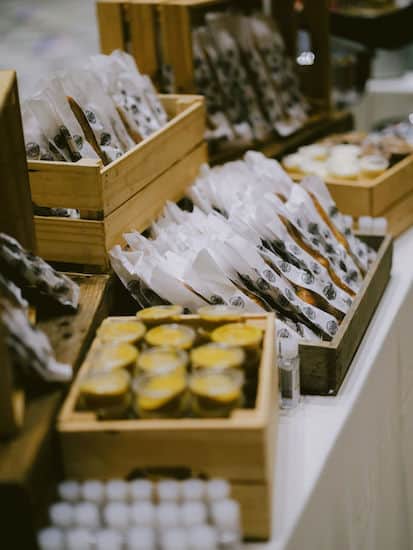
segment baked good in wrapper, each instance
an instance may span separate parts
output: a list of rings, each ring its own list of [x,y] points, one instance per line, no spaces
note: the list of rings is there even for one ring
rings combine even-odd
[[[42,300],[46,299],[52,303],[69,310],[76,311],[78,306],[79,296],[79,286],[68,277],[58,272],[42,259],[23,249],[15,239],[3,233],[0,233],[0,268],[2,272],[26,293],[30,291],[30,295],[36,299],[41,304]]]
[[[9,298],[9,293],[4,293],[0,288],[0,319],[5,331],[5,340],[12,362],[14,368],[19,370],[20,374],[31,376],[34,373],[45,381],[52,382],[66,382],[70,380],[72,376],[72,370],[71,366],[57,362],[47,336],[35,327],[30,324],[25,308]]]
[[[27,157],[31,160],[39,160],[76,162],[82,158],[101,159],[104,165],[114,161],[138,143],[165,125],[168,119],[164,109],[149,78],[140,74],[131,55],[115,50],[109,57],[101,55],[92,57],[82,66],[60,74],[42,83],[37,93],[25,101],[22,107],[23,123]]]
[[[132,231],[124,236],[130,250],[124,252],[119,245],[111,253],[113,266],[127,286],[144,284],[169,303],[179,303],[193,312],[197,311],[196,301],[201,300],[212,305],[231,306],[242,312],[276,311],[280,337],[298,337],[311,340],[319,338],[330,340],[337,333],[340,322],[348,311],[376,254],[353,234],[349,220],[340,214],[325,185],[317,176],[309,176],[299,185],[294,184],[277,162],[255,152],[248,152],[243,160],[212,168],[202,167],[199,177],[187,193],[193,204],[192,212],[183,210],[173,203],[167,203],[161,216],[152,225],[149,238]],[[184,290],[176,300],[171,288]],[[319,155],[323,151],[313,149],[306,152],[310,155]]]

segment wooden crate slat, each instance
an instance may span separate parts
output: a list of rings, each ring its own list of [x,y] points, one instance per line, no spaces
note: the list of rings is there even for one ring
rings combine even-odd
[[[100,161],[91,159],[82,159],[76,163],[60,162],[28,161],[28,165],[33,202],[40,206],[85,209],[96,210],[103,210],[103,202],[101,180],[100,176],[102,165]]]
[[[35,216],[35,226],[39,255],[51,261],[60,262],[107,265],[105,249],[105,242],[104,223],[100,221],[49,217]]]
[[[126,48],[126,44],[124,35],[123,4],[116,1],[106,0],[102,0],[96,3],[96,10],[99,29],[100,43],[101,52],[105,54],[110,54],[114,50],[118,49],[125,50]]]
[[[130,3],[125,4],[125,10],[129,26],[129,40],[128,51],[135,59],[141,73],[149,75],[155,81],[159,71],[159,66],[157,48],[157,38],[156,33],[157,29],[156,20],[157,16],[156,9],[156,3],[135,1]]]
[[[18,92],[15,71],[0,71],[0,140],[1,144],[0,153],[0,203],[2,207],[0,211],[0,229],[16,238],[24,246],[34,252],[36,246],[32,212],[32,204],[27,171],[26,157]]]
[[[133,195],[154,180],[176,161],[182,158],[198,144],[202,142],[205,125],[205,113],[203,104],[198,95],[198,100],[194,100],[190,105],[186,105],[185,110],[179,113],[163,128],[156,132],[132,150],[121,157],[102,170],[102,180],[105,215],[113,212]]]

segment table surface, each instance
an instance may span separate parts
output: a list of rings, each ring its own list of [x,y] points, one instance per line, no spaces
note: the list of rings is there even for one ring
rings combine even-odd
[[[276,476],[274,491],[274,537],[269,543],[245,545],[250,549],[283,549],[287,547],[305,509],[310,503],[311,497],[317,486],[327,461],[341,433],[345,429],[348,418],[364,387],[371,371],[374,367],[376,358],[386,337],[390,331],[401,307],[411,289],[413,276],[412,264],[413,246],[413,227],[396,240],[392,276],[388,286],[338,395],[334,397],[321,397],[305,396],[296,410],[281,413],[279,425]],[[306,550],[313,548],[310,539]]]

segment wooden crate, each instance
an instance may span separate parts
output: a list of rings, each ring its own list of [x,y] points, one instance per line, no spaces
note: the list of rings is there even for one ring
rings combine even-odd
[[[377,251],[377,259],[371,267],[357,296],[340,326],[339,330],[331,342],[315,343],[300,343],[301,379],[301,390],[304,394],[327,395],[336,395],[338,391],[372,317],[390,278],[392,262],[393,242],[390,236],[360,236]]]
[[[267,2],[263,0],[97,0],[97,11],[101,50],[104,54],[110,54],[115,48],[127,51],[133,55],[141,71],[148,74],[155,80],[159,75],[162,64],[168,64],[174,68],[176,86],[179,93],[193,93],[195,89],[191,31],[194,25],[202,23],[206,12],[226,9],[229,5],[248,10],[263,10],[265,5],[270,5],[272,14],[278,23],[290,56],[295,57],[296,51],[298,21],[304,25],[311,37],[311,46],[316,55],[314,63],[303,75],[303,83],[308,97],[321,103],[326,109],[330,104],[330,74],[329,23],[328,0],[305,0],[299,15],[294,8],[294,0],[271,0]]]
[[[395,237],[413,224],[413,153],[394,165],[376,178],[354,181],[327,177],[326,182],[339,210],[356,218],[361,216],[384,217],[388,218],[389,224],[389,232]],[[303,177],[299,175],[293,175],[294,179],[298,181]]]
[[[328,0],[305,0],[299,13],[294,7],[294,0],[205,0],[97,0],[97,11],[102,53],[110,54],[114,49],[120,48],[132,54],[143,72],[149,74],[156,83],[165,65],[173,67],[175,87],[179,93],[194,93],[195,89],[192,42],[192,29],[203,22],[208,11],[223,10],[231,6],[247,10],[261,10],[266,5],[271,7],[271,12],[278,24],[286,45],[287,52],[294,59],[296,55],[297,35],[299,25],[307,30],[311,38],[311,49],[315,54],[314,65],[298,67],[304,93],[314,110],[305,125],[288,138],[273,137],[262,144],[251,144],[246,147],[233,144],[218,152],[211,151],[210,160],[213,165],[240,157],[249,147],[257,148],[269,156],[285,154],[292,140],[300,144],[307,142],[309,133],[314,138],[326,135],[330,128],[340,128],[334,125],[334,113],[330,113],[330,57]]]
[[[65,476],[75,479],[129,477],[139,470],[169,471],[175,468],[186,468],[194,475],[218,476],[229,479],[233,485],[235,497],[240,499],[243,514],[244,532],[248,537],[265,538],[270,537],[272,516],[271,507],[272,484],[274,473],[278,396],[278,376],[275,360],[275,323],[273,314],[245,316],[248,321],[265,329],[256,403],[255,409],[236,409],[228,419],[195,419],[191,418],[155,420],[97,420],[94,413],[77,411],[76,406],[79,396],[79,381],[89,368],[87,361],[83,364],[60,413],[58,427],[63,454]],[[185,322],[199,322],[199,317],[185,315]]]
[[[117,160],[104,167],[99,160],[83,159],[76,163],[33,161],[28,162],[31,189],[34,202],[39,206],[80,208],[81,219],[34,216],[39,255],[50,261],[95,265],[108,268],[108,250],[120,241],[123,233],[132,228],[142,231],[160,210],[166,200],[174,200],[195,178],[201,165],[207,158],[203,138],[205,127],[205,117],[203,99],[199,96],[160,96],[171,119],[164,128],[158,131]]]
[[[6,548],[37,549],[36,538],[36,530],[47,523],[47,507],[56,497],[56,485],[61,476],[61,464],[55,429],[56,416],[64,394],[64,387],[52,384],[27,400],[25,417],[20,431],[14,438],[0,441],[0,508],[2,512],[2,547]],[[94,336],[96,328],[110,312],[110,298],[111,280],[108,275],[89,276],[72,276],[80,286],[79,311],[75,314],[69,314],[38,321],[37,326],[45,332],[49,338],[58,361],[71,364],[77,371]]]

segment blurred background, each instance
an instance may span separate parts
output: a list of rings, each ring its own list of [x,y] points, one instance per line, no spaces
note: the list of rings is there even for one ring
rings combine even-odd
[[[404,119],[413,109],[413,8],[411,0],[331,0],[331,67],[333,82],[332,98],[335,105],[342,108],[350,108],[355,115],[356,129],[368,130],[389,121]],[[20,93],[23,98],[35,91],[37,83],[49,73],[76,64],[79,59],[99,51],[99,47],[94,0],[68,0],[64,2],[53,0],[0,0],[0,69],[13,68],[18,72]],[[299,37],[298,52],[306,49],[305,35]]]

